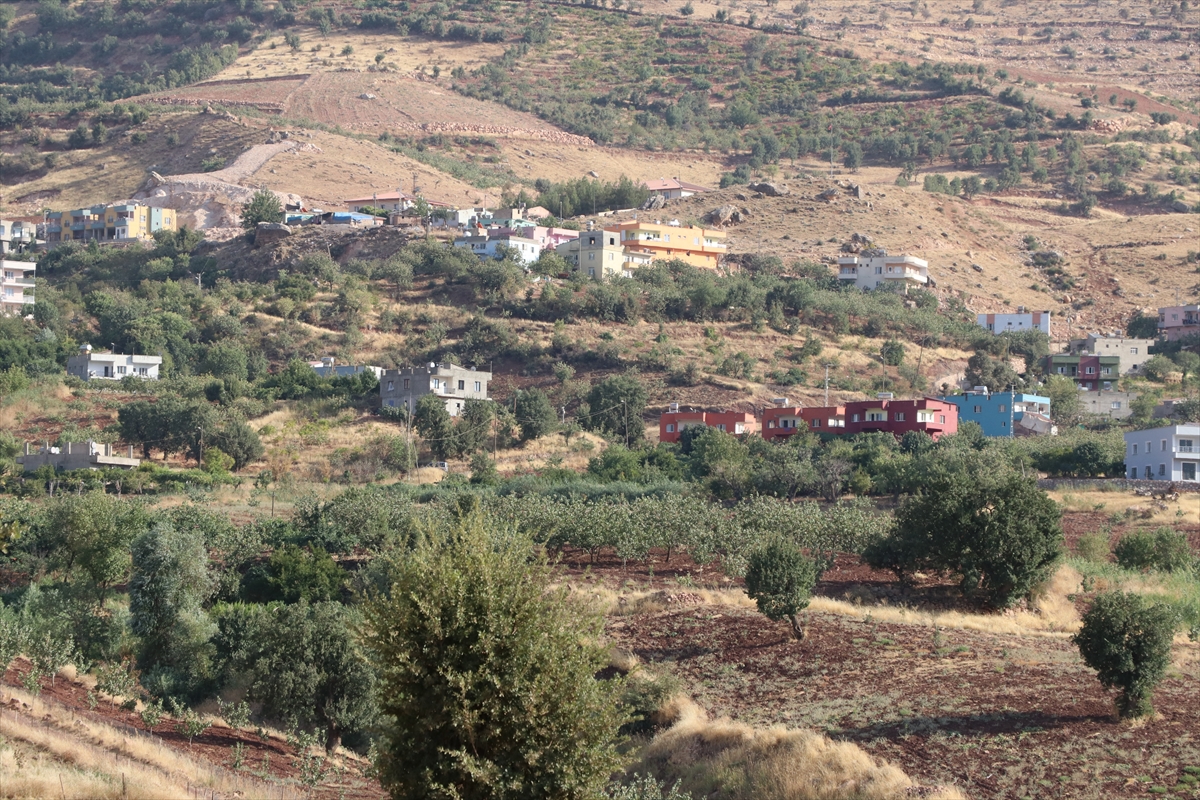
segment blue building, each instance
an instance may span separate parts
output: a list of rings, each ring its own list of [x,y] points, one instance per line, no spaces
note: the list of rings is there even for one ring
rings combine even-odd
[[[957,405],[959,409],[959,424],[970,421],[978,423],[987,437],[1011,437],[1018,433],[1027,434],[1051,432],[1048,420],[1050,409],[1049,397],[1022,393],[1002,392],[989,393],[985,387],[978,387],[963,394],[943,397],[944,401]],[[1035,415],[1046,418],[1045,425],[1033,424]]]

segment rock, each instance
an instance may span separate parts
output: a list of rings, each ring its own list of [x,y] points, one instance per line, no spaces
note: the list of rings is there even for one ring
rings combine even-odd
[[[851,235],[850,241],[856,243],[864,245],[869,245],[873,244],[873,240],[870,236],[856,232]]]
[[[596,178],[600,178],[599,173],[594,170],[592,170],[587,173],[589,177]]]
[[[763,182],[761,183],[752,183],[747,187],[752,191],[756,191],[766,196],[775,197],[786,196],[790,191],[784,186],[779,186],[772,183]]]
[[[866,193],[863,187],[860,185],[854,184],[856,185],[852,185],[850,191],[856,198],[861,200],[865,199]]]
[[[886,249],[879,247],[875,247],[861,250],[861,256],[868,258],[878,258],[887,256],[887,252]]]
[[[258,247],[287,238],[293,233],[291,227],[281,223],[259,222],[256,228],[254,246]]]
[[[646,201],[642,204],[641,209],[644,210],[659,210],[665,207],[666,203],[666,198],[662,195],[653,194],[649,196]]]
[[[364,92],[359,95],[359,99],[368,100],[372,100],[376,99],[376,95],[366,92]]]
[[[1178,213],[1191,213],[1191,208],[1184,200],[1175,200],[1171,206],[1171,210]]]
[[[722,226],[732,223],[738,223],[744,220],[743,211],[732,205],[726,205],[710,211],[706,218],[710,223],[718,226]]]
[[[979,265],[976,263],[972,263],[971,268],[977,272],[983,273],[983,268]]]
[[[830,188],[818,194],[816,199],[831,203],[838,195],[838,191],[834,188]]]

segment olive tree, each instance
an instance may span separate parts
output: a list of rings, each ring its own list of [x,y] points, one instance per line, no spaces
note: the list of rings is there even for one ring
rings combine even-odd
[[[247,232],[252,232],[256,229],[259,222],[282,223],[284,219],[284,210],[278,195],[274,192],[267,189],[259,189],[241,208],[241,225]]]
[[[1162,678],[1170,664],[1171,647],[1176,625],[1176,613],[1163,603],[1154,603],[1137,594],[1116,592],[1098,596],[1084,617],[1082,626],[1074,639],[1086,664],[1097,672],[1101,684],[1107,688],[1119,688],[1122,693],[1116,701],[1118,713],[1125,718],[1146,716],[1153,712],[1151,700],[1154,688]]]
[[[818,568],[814,561],[806,556],[798,546],[781,538],[770,542],[750,555],[745,577],[746,590],[749,597],[755,601],[760,612],[773,621],[787,620],[791,625],[793,634],[798,641],[804,638],[804,632],[799,619],[799,612],[808,606],[813,588],[818,577]]]
[[[595,676],[605,663],[600,618],[562,589],[552,588],[553,574],[544,556],[532,557],[528,538],[488,525],[478,513],[470,513],[446,534],[429,535],[411,551],[389,563],[391,587],[370,597],[365,605],[366,641],[380,676],[377,706],[384,718],[380,732],[378,768],[382,786],[397,800],[449,796],[464,800],[571,799],[595,797],[620,763],[616,748],[624,715],[618,704],[621,681],[599,681]]]

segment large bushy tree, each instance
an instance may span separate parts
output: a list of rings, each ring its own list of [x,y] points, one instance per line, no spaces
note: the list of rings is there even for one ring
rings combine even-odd
[[[397,800],[438,797],[472,800],[578,799],[595,797],[619,761],[615,747],[624,715],[618,706],[619,681],[605,682],[594,677],[606,661],[599,641],[600,619],[561,589],[552,588],[552,572],[543,557],[532,558],[529,540],[488,528],[481,516],[470,514],[449,534],[434,537],[391,563],[391,587],[366,603],[366,635],[380,678],[378,706],[386,721],[381,728],[379,770],[383,787]]]
[[[259,222],[283,223],[284,219],[284,208],[277,194],[267,189],[260,189],[241,207],[241,226],[249,232],[254,232]]]
[[[1164,675],[1170,664],[1171,647],[1176,626],[1176,613],[1165,604],[1153,602],[1137,594],[1116,592],[1098,596],[1084,617],[1082,627],[1074,639],[1085,662],[1098,673],[1098,678],[1106,688],[1117,688],[1122,692],[1117,701],[1118,712],[1123,717],[1139,717],[1153,713],[1151,700],[1154,688]]]
[[[874,566],[893,570],[903,579],[917,571],[944,571],[958,575],[964,593],[1001,607],[1013,604],[1046,578],[1062,552],[1063,538],[1057,505],[1037,486],[1033,477],[1027,477],[992,458],[979,458],[963,464],[961,469],[927,476],[921,492],[905,500],[897,513],[894,533],[870,546],[863,556]]]
[[[808,606],[813,588],[820,574],[815,562],[804,554],[798,546],[783,539],[775,539],[751,554],[745,577],[746,591],[749,597],[755,601],[760,612],[772,620],[788,620],[796,639],[804,639],[804,632],[799,619],[799,612]]]
[[[586,427],[621,437],[627,437],[631,443],[642,439],[644,435],[644,424],[642,418],[648,397],[646,390],[637,374],[630,372],[622,375],[610,376],[594,386],[587,394],[588,414],[582,421]]]

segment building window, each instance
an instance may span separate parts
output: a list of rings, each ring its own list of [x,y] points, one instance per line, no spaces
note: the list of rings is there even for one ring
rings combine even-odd
[[[1192,462],[1187,462],[1182,465],[1182,480],[1195,481],[1196,479],[1196,464]]]
[[[465,389],[465,380],[459,380],[458,383],[458,390],[460,391],[464,391]]]
[[[1114,410],[1120,410],[1123,404],[1119,401],[1113,401],[1111,404],[1111,408]],[[1135,447],[1136,449],[1136,444]]]
[[[474,391],[478,393],[482,391],[481,385],[481,381],[475,381],[474,384]]]
[[[124,366],[119,366],[115,369],[117,369],[117,374],[120,375],[125,375],[127,370],[128,369]]]
[[[1146,453],[1148,454],[1153,451],[1152,450],[1152,442],[1148,441],[1146,443]]]
[[[408,389],[410,388],[410,379],[406,378],[403,381],[403,388],[407,390]]]
[[[719,424],[715,427],[717,427],[717,429],[723,432],[726,430],[726,426],[723,424]]]
[[[431,381],[431,388],[435,390],[439,390],[441,388],[441,384],[440,379],[434,377]]]
[[[388,399],[386,403],[387,407],[394,407],[396,402],[392,399]]]
[[[1061,375],[1062,374],[1064,374],[1064,367],[1062,366],[1058,366],[1057,369],[1057,373]]]
[[[1160,452],[1167,452],[1167,440],[1163,438],[1160,442]]]
[[[1136,347],[1131,347],[1130,350],[1130,354],[1135,355],[1139,354],[1138,353],[1138,348]]]
[[[999,407],[999,412],[1002,413],[1006,413],[1007,411],[1007,406],[1004,404],[1000,404]]]
[[[740,434],[744,433],[744,423],[735,423],[735,433]]]
[[[666,432],[671,433],[675,432],[675,425],[672,423],[668,423],[666,426]]]
[[[1189,439],[1180,439],[1178,442],[1178,452],[1189,453],[1193,452],[1193,440]]]
[[[983,408],[979,405],[975,405],[974,407],[973,405],[973,412],[977,414],[981,413]]]
[[[946,416],[944,415],[939,415],[939,422],[943,424],[946,423]]]
[[[855,423],[859,422],[859,414],[856,413],[852,415],[852,419],[851,421]]]
[[[1160,463],[1158,473],[1159,476],[1165,476],[1166,472],[1165,468],[1165,464]]]
[[[146,376],[148,373],[147,368],[141,367],[137,369],[137,374],[142,376]]]
[[[394,391],[394,381],[389,380],[387,384],[387,391]]]
[[[1088,366],[1085,370],[1086,374],[1090,375],[1095,374],[1095,367]]]
[[[903,412],[898,412],[895,416],[896,421],[902,422],[905,421],[906,414]]]
[[[1109,367],[1102,367],[1101,370],[1101,374],[1104,375],[1110,375],[1111,373],[1111,368]]]
[[[819,419],[813,419],[811,422],[811,426],[815,428],[821,426],[821,420]]]

